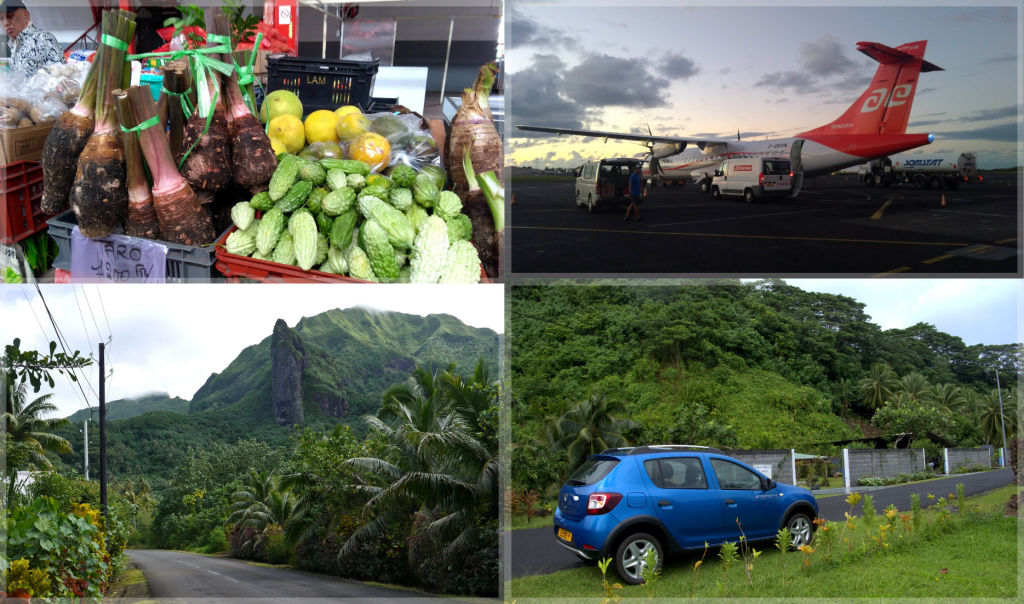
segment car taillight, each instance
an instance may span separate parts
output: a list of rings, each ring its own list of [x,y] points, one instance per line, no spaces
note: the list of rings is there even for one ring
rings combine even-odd
[[[795,173],[791,172],[790,171],[789,175],[791,178],[795,175],[793,174]]]
[[[762,172],[759,176],[759,181],[762,185],[764,182],[764,175]]]
[[[587,515],[599,515],[607,513],[614,509],[622,498],[622,495],[618,493],[593,493],[588,497]]]

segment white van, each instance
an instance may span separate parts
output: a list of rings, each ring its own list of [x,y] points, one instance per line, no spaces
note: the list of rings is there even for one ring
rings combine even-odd
[[[711,186],[712,195],[716,199],[720,199],[722,195],[742,196],[748,203],[753,202],[755,198],[788,196],[791,192],[793,175],[789,158],[752,157],[750,158],[734,158],[725,160],[714,174]]]
[[[615,158],[585,163],[580,169],[576,182],[575,200],[578,207],[587,207],[590,212],[595,212],[598,207],[615,207],[629,204],[629,179],[637,165],[641,164],[640,159],[624,158]]]

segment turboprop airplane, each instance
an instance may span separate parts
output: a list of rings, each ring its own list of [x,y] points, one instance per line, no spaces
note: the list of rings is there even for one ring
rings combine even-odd
[[[517,130],[635,141],[649,147],[649,176],[681,183],[690,180],[700,183],[702,190],[707,191],[714,171],[724,159],[736,157],[789,157],[794,177],[793,196],[798,193],[804,178],[830,173],[874,159],[920,147],[934,141],[933,134],[907,134],[906,130],[920,72],[943,71],[937,66],[923,59],[927,41],[917,41],[893,48],[875,42],[858,42],[857,50],[880,63],[868,89],[835,121],[792,137],[752,141],[645,135],[517,125]]]

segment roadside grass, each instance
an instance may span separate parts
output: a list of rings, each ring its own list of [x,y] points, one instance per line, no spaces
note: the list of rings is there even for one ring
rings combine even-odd
[[[540,503],[536,505],[535,510],[551,510],[546,516],[540,516],[532,518],[528,520],[525,513],[515,515],[511,520],[511,530],[525,529],[547,527],[553,526],[553,514],[557,507],[557,499]]]
[[[992,597],[1015,597],[1017,593],[1017,518],[1003,516],[1003,508],[1016,487],[1012,485],[968,499],[974,514],[960,526],[926,539],[919,537],[893,551],[825,565],[817,553],[812,554],[809,577],[804,571],[801,552],[790,552],[784,555],[770,541],[754,547],[763,552],[753,566],[753,587],[748,582],[741,565],[734,565],[729,574],[729,596],[734,597]],[[551,574],[513,579],[509,585],[508,599],[601,597],[601,574],[595,565]],[[699,552],[672,557],[654,587],[655,597],[689,597],[693,584],[693,565],[701,557]],[[727,579],[715,548],[708,550],[698,576],[695,593],[699,597],[723,597]],[[623,597],[646,597],[643,586],[625,586],[618,593]],[[933,507],[924,510],[924,522],[935,522],[939,511]],[[862,521],[853,534],[857,545],[864,536]],[[610,583],[620,582],[612,564],[607,575]],[[922,496],[922,506],[932,502]],[[936,492],[936,497],[949,495]]]

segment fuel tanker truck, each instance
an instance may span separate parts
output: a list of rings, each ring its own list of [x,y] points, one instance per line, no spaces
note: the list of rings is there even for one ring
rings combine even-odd
[[[952,190],[957,188],[961,182],[982,182],[982,177],[977,174],[976,154],[967,152],[944,155],[895,155],[874,160],[860,166],[859,176],[866,185],[871,186],[876,185],[889,186],[893,183],[912,183],[918,188],[938,189],[943,187]]]

